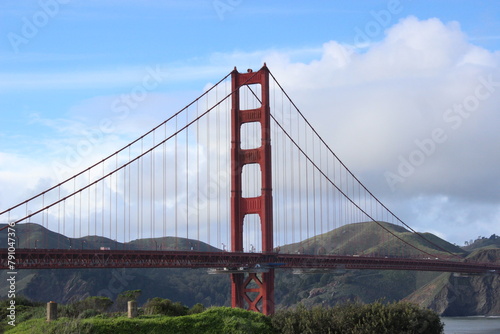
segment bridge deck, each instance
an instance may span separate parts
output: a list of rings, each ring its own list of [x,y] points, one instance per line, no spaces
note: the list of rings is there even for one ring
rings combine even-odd
[[[404,270],[451,272],[478,274],[490,273],[495,274],[500,274],[500,264],[445,260],[436,258],[418,259],[365,256],[319,255],[267,253],[175,251],[104,250],[65,250],[55,249],[51,250],[41,249],[16,249],[15,259],[9,259],[7,249],[0,249],[0,267],[7,270],[12,263],[16,269],[57,269],[80,268],[229,268],[249,268],[270,267],[287,269],[294,268],[355,269]]]

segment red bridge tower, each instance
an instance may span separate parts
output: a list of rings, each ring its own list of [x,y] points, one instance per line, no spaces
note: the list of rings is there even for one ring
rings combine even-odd
[[[264,253],[273,251],[273,214],[271,152],[270,109],[269,96],[269,71],[265,64],[258,72],[239,73],[236,69],[232,72],[232,100],[231,123],[231,252],[243,252],[243,227],[245,215],[250,214],[258,214],[260,218],[262,241],[261,249]],[[268,272],[260,273],[231,273],[232,307],[244,308],[268,315],[274,313],[274,269],[270,268]],[[261,195],[257,197],[242,197],[242,174],[243,166],[248,164],[259,164],[261,173]],[[241,124],[254,122],[261,123],[261,147],[246,149],[241,149]],[[240,88],[250,85],[257,88],[260,84],[261,107],[254,109],[240,110]]]

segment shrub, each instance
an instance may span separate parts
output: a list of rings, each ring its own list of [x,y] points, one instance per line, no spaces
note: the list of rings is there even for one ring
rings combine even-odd
[[[179,302],[173,302],[168,299],[163,299],[158,297],[154,297],[156,298],[149,299],[143,307],[144,313],[146,315],[158,315],[179,316],[188,315],[188,308]]]
[[[102,313],[94,309],[87,309],[80,313],[78,316],[79,319],[84,319],[92,317],[95,317],[102,314]]]
[[[392,333],[411,334],[415,333],[438,334],[443,333],[443,325],[439,317],[435,312],[421,308],[413,304],[401,302],[387,304],[377,303],[364,305],[357,303],[345,304],[331,308],[316,307],[308,309],[301,305],[294,309],[278,311],[272,318],[273,327],[284,334],[307,333],[344,333],[361,334]]]
[[[188,314],[196,314],[204,312],[206,309],[204,305],[200,303],[196,303],[190,310],[189,308]]]
[[[88,310],[92,310],[97,314],[101,313],[105,313],[111,306],[113,302],[110,298],[106,297],[88,297],[84,299],[73,303],[68,305],[61,305],[58,309],[58,313],[60,317],[81,318],[81,314]],[[89,314],[89,312],[86,313]]]

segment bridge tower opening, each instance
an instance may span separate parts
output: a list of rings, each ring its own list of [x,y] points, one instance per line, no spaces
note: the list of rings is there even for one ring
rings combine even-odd
[[[259,248],[265,253],[273,251],[273,216],[271,146],[270,113],[269,84],[269,71],[265,64],[257,73],[250,70],[246,73],[239,73],[236,69],[231,73],[232,83],[231,136],[231,216],[231,252],[243,252],[243,227],[245,215],[256,214],[260,217],[261,237],[261,244]],[[231,273],[232,307],[244,308],[268,315],[274,313],[274,269],[270,268],[267,272]],[[256,164],[260,167],[261,187],[260,195],[253,197],[243,197],[242,180],[243,167],[250,164]],[[242,126],[250,123],[260,126],[260,147],[242,148]],[[253,108],[239,99],[241,89],[249,89],[258,101],[258,107]]]

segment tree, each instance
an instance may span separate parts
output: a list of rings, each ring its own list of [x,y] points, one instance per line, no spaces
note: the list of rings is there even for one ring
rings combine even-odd
[[[188,308],[179,302],[175,302],[175,303],[168,299],[164,299],[157,297],[150,299],[145,303],[143,307],[145,315],[152,315],[156,314],[172,316],[182,316],[188,314]]]
[[[193,306],[190,310],[189,308],[188,314],[195,314],[204,312],[206,309],[204,305],[200,303],[198,303],[194,305]]]

